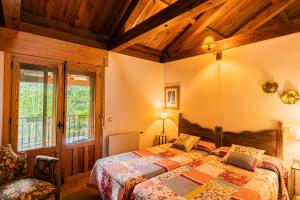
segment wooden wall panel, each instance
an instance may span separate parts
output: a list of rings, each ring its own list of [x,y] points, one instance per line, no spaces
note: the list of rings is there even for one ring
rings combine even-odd
[[[46,37],[23,32],[19,32],[11,29],[4,28],[0,28],[0,50],[18,54],[28,55],[33,56],[47,58],[55,59],[64,61],[68,61],[98,66],[105,66],[106,61],[108,53],[104,50],[94,48],[72,43],[67,42]]]
[[[62,152],[63,155],[62,155],[64,159],[61,161],[62,171],[64,177],[71,176],[72,176],[73,168],[74,164],[73,163],[73,153],[72,149],[68,149]]]
[[[80,147],[79,149],[78,147],[78,156],[77,154],[78,160],[78,164],[77,162],[78,168],[78,172],[80,173],[84,172],[84,167],[85,161],[84,163],[85,155],[85,149],[84,147]],[[74,158],[76,157],[74,156],[73,156]],[[75,174],[74,172],[73,174]]]
[[[95,146],[92,145],[88,147],[88,170],[92,170],[93,167],[95,162]]]

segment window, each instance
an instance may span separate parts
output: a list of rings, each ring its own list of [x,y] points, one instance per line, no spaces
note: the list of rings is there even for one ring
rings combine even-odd
[[[95,97],[94,88],[95,81],[94,74],[86,75],[70,72],[67,76],[67,101],[66,132],[67,136],[66,139],[66,143],[72,143],[94,139],[94,133],[95,135],[94,129],[95,125],[94,112],[95,108],[94,101]]]
[[[57,71],[36,66],[22,64],[20,67],[19,99],[18,130],[18,150],[21,151],[54,146],[56,143],[55,117],[56,111],[56,89]]]

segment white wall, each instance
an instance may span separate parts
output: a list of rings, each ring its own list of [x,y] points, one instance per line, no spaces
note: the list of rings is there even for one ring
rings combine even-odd
[[[0,145],[2,145],[2,131],[3,115],[3,95],[4,73],[4,52],[2,51],[0,51]]]
[[[223,58],[220,62],[216,61],[214,56],[210,54],[186,59],[165,64],[164,73],[165,83],[180,83],[181,87],[181,107],[180,111],[189,119],[193,121],[212,128],[217,125],[221,125],[226,130],[238,131],[241,130],[256,130],[274,127],[277,120],[283,121],[285,125],[292,128],[292,135],[300,124],[300,103],[295,105],[286,105],[282,103],[279,97],[280,92],[287,89],[299,89],[300,85],[300,64],[299,60],[300,52],[300,33],[291,35],[244,46],[224,51]],[[296,142],[290,134],[286,132],[284,140],[284,159],[290,168],[293,157],[300,159],[300,142]],[[279,84],[279,93],[271,94],[267,94],[262,91],[262,84],[269,80],[276,80]],[[173,132],[176,133],[176,126],[173,126]],[[297,187],[300,189],[300,182]]]
[[[155,142],[155,137],[161,130],[161,121],[158,120],[159,112],[163,105],[163,65],[158,63],[153,62],[116,53],[110,52],[109,55],[108,66],[105,73],[105,118],[104,137],[110,134],[131,131],[142,131],[144,132],[141,139],[141,148],[152,146]],[[112,118],[111,122],[107,119]]]

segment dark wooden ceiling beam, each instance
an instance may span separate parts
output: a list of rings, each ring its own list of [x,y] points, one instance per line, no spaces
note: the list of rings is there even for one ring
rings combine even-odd
[[[285,23],[276,24],[271,26],[258,29],[258,30],[246,33],[229,38],[217,41],[217,47],[213,50],[216,51],[221,51],[253,43],[269,39],[300,32],[300,19],[295,19],[297,20],[290,20],[289,22]],[[200,48],[186,50],[177,55],[169,55],[169,58],[166,57],[163,61],[163,62],[167,62],[186,58],[203,54],[210,53],[210,52],[199,47]]]
[[[231,9],[232,9],[234,5],[239,2],[236,0],[228,0],[224,5],[213,8],[212,9],[207,11],[197,19],[196,23],[195,23],[189,27],[186,31],[177,38],[167,50],[168,55],[169,54],[174,54],[178,53],[188,45],[202,32],[210,25],[213,21],[222,16],[226,13]]]
[[[244,26],[237,32],[233,35],[237,35],[241,34],[258,29],[259,28],[267,22],[285,9],[297,0],[280,0],[262,12],[253,19],[247,24]]]
[[[7,28],[10,28],[18,30],[19,29],[20,21],[20,14],[21,4],[21,0],[1,0],[2,2],[3,13],[4,17],[5,25]]]
[[[143,22],[137,25],[120,36],[112,39],[109,45],[109,49],[113,51],[118,52],[125,48],[131,46],[144,38],[146,38],[153,34],[160,32],[182,21],[192,17],[200,14],[212,8],[224,3],[226,0],[179,0],[157,13]]]
[[[124,27],[124,26],[129,18],[133,11],[136,7],[138,4],[140,0],[132,0],[130,4],[126,10],[126,11],[123,16],[114,32],[112,36],[112,38],[117,37],[121,32],[121,31]]]

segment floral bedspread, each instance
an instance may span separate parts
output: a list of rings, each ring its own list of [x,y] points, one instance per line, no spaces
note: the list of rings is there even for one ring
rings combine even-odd
[[[138,184],[146,180],[182,166],[192,162],[205,156],[209,153],[203,151],[193,150],[188,153],[177,149],[170,148],[170,144],[166,144],[147,149],[131,152],[121,154],[101,159],[98,160],[95,164],[90,177],[89,184],[97,186],[103,199],[129,199],[134,187]]]
[[[136,186],[132,194],[131,199],[139,200],[164,199],[180,200],[185,199],[195,199],[204,200],[209,199],[220,200],[218,199],[227,200],[273,200],[277,199],[288,200],[289,198],[283,179],[284,171],[282,166],[278,159],[270,157],[266,157],[261,166],[253,172],[222,163],[220,157],[213,155],[209,155],[190,164],[178,168],[143,182]]]

